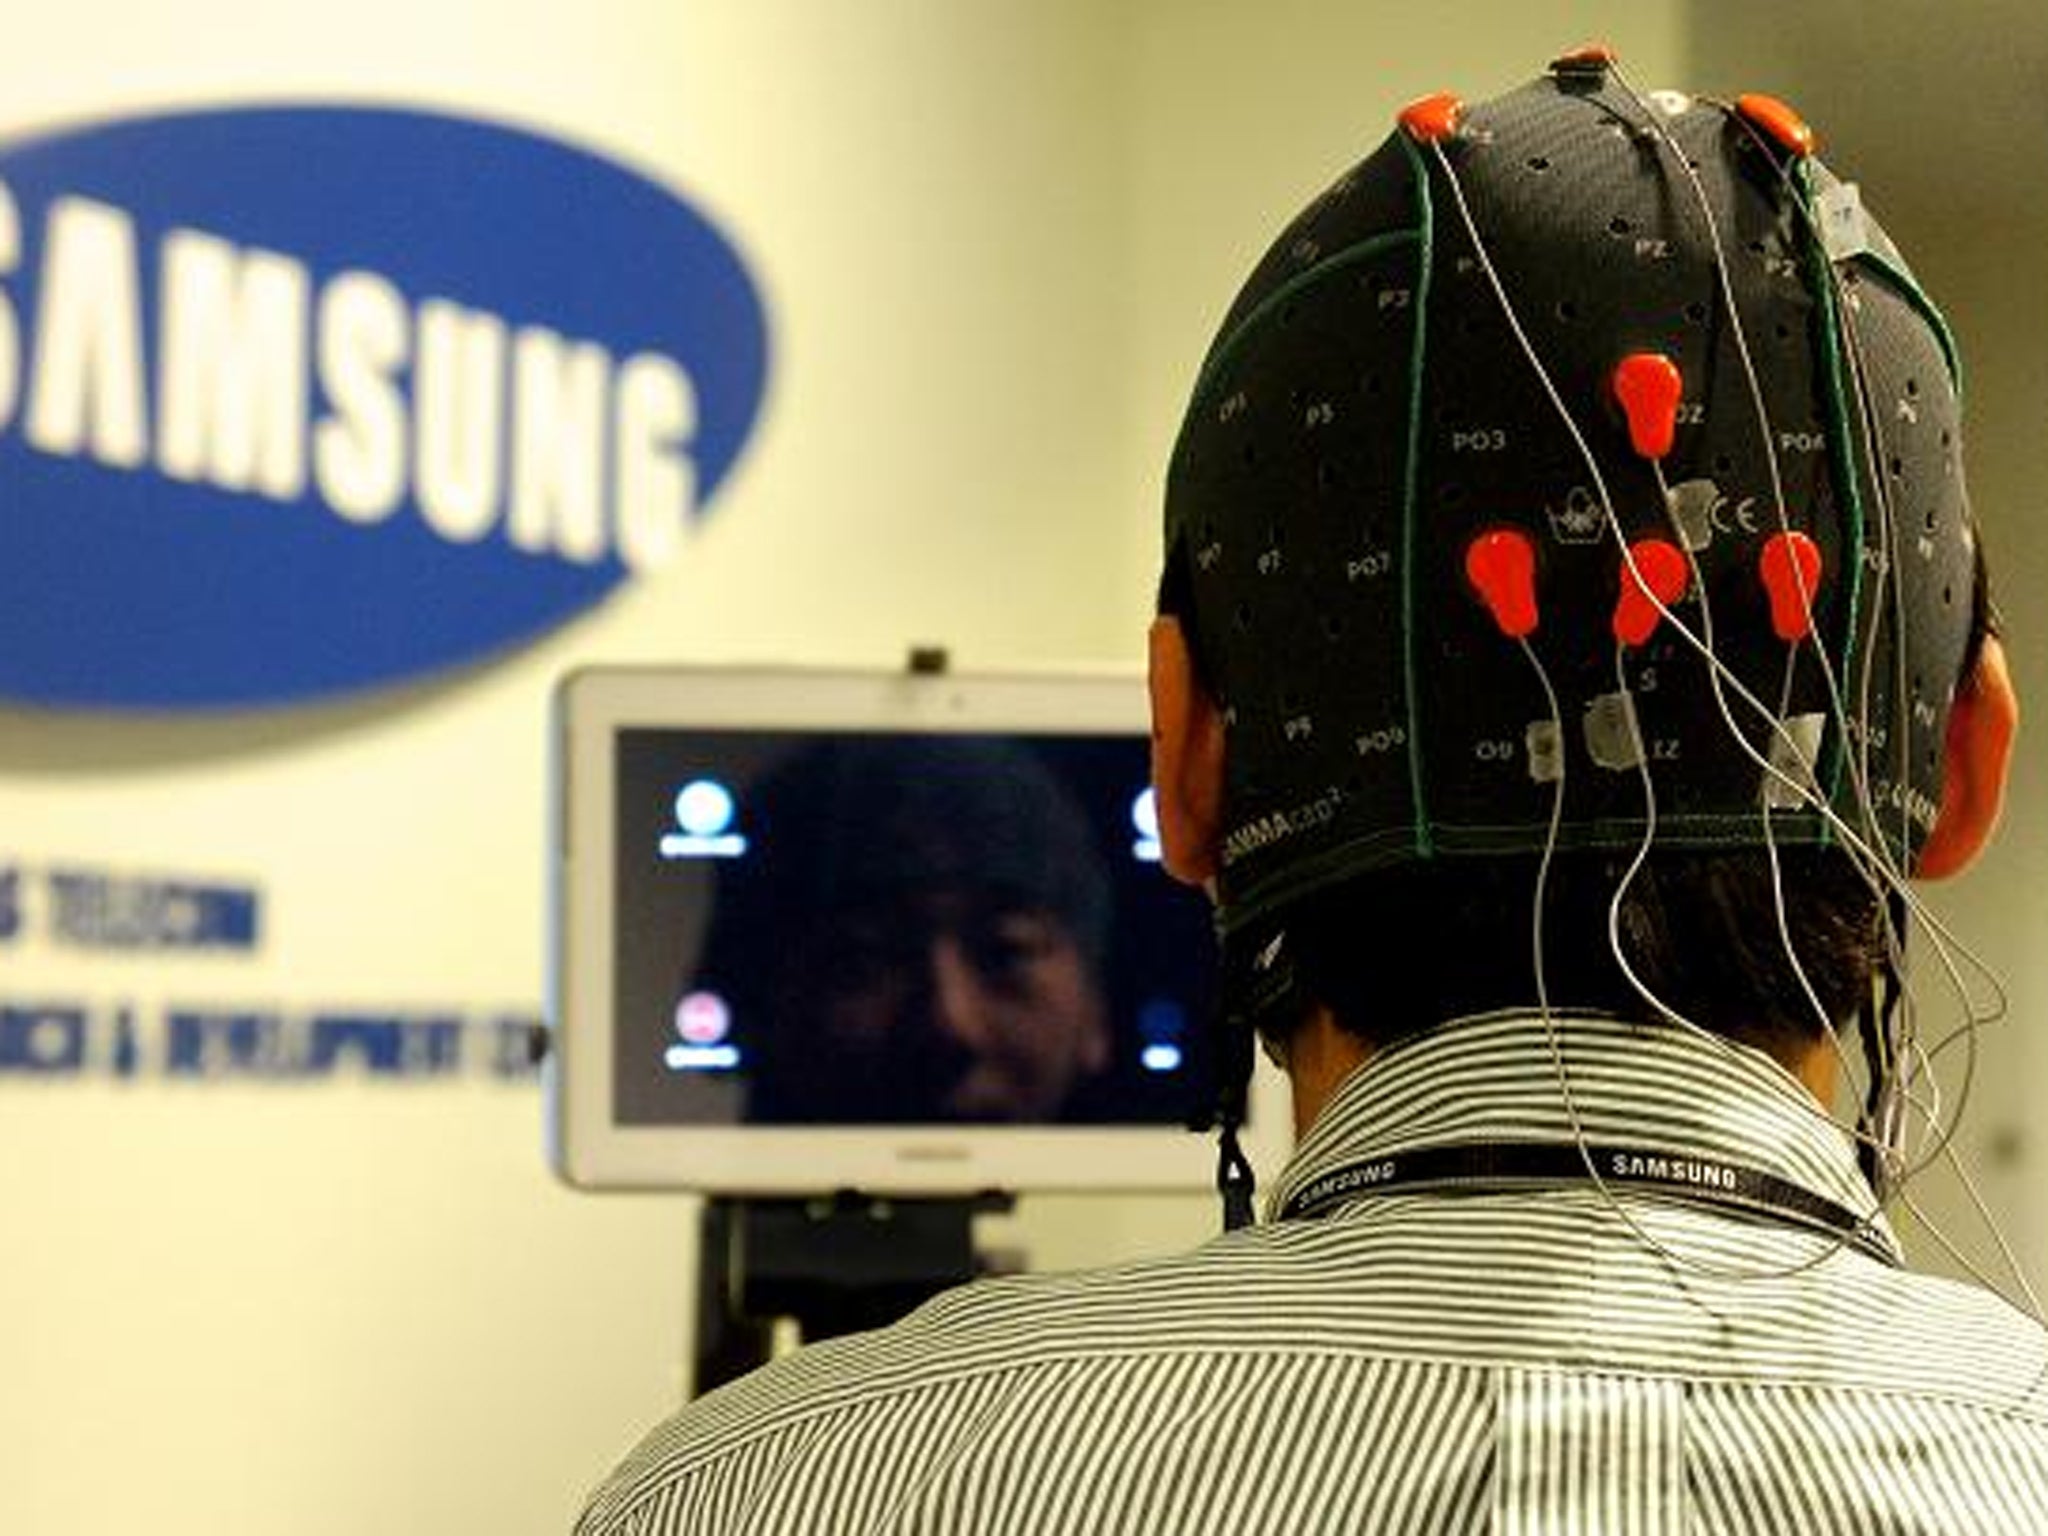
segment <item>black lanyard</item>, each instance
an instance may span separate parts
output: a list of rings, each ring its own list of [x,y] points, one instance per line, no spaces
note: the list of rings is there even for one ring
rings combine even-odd
[[[1876,1216],[1865,1217],[1794,1182],[1750,1166],[1707,1157],[1615,1144],[1513,1142],[1424,1147],[1346,1163],[1314,1178],[1288,1198],[1278,1214],[1281,1220],[1318,1217],[1337,1205],[1360,1196],[1486,1186],[1585,1184],[1595,1182],[1588,1161],[1602,1185],[1653,1190],[1691,1201],[1782,1218],[1830,1236],[1894,1268],[1901,1262],[1876,1231]]]

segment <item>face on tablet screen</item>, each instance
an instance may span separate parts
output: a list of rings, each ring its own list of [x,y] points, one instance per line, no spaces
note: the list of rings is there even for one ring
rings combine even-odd
[[[825,914],[793,947],[792,963],[768,997],[767,1028],[776,1040],[800,1032],[807,1041],[773,1108],[764,1092],[763,1112],[809,1120],[824,1114],[853,1120],[1040,1121],[1058,1119],[1076,1090],[1102,1073],[1110,1058],[1109,1020],[1102,976],[1068,917],[1022,894],[943,881]]]
[[[1158,868],[1143,738],[833,734],[635,729],[619,733],[617,781],[614,1111],[632,1124],[1169,1124],[1187,1119],[1207,1090],[1201,1018],[1209,1003],[1209,941],[1202,902],[1172,887]]]

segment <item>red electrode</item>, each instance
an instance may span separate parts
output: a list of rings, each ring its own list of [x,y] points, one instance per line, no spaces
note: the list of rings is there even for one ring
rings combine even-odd
[[[1441,92],[1411,102],[1398,113],[1398,123],[1412,138],[1425,143],[1445,140],[1455,136],[1463,105],[1461,98],[1451,92]]]
[[[1682,390],[1682,377],[1675,363],[1664,354],[1644,352],[1627,355],[1615,366],[1609,383],[1626,417],[1632,446],[1640,456],[1660,461],[1672,448]]]
[[[1822,563],[1821,551],[1808,535],[1795,531],[1782,531],[1767,538],[1759,557],[1759,576],[1769,596],[1773,629],[1780,639],[1789,643],[1806,638],[1813,630],[1812,606],[1819,593]]]
[[[1535,590],[1535,548],[1529,536],[1515,529],[1501,529],[1478,535],[1466,549],[1465,572],[1505,637],[1522,640],[1537,628],[1538,618]]]
[[[1670,542],[1655,538],[1639,540],[1630,546],[1629,558],[1622,563],[1620,590],[1611,624],[1616,640],[1629,647],[1639,647],[1651,636],[1664,612],[1683,597],[1689,583],[1689,567],[1684,553]]]
[[[1813,155],[1816,145],[1816,137],[1812,129],[1794,109],[1778,98],[1760,93],[1749,93],[1737,97],[1736,110],[1745,120],[1795,158],[1803,158]]]
[[[1552,60],[1549,66],[1551,72],[1562,74],[1603,74],[1618,62],[1618,55],[1613,48],[1603,42],[1589,42],[1565,53]]]

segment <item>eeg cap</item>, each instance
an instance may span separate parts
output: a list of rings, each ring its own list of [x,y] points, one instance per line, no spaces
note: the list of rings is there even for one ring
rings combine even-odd
[[[1961,470],[1958,367],[1946,328],[1851,187],[1822,166],[1796,113],[1767,97],[1727,104],[1629,89],[1603,50],[1582,50],[1523,88],[1484,104],[1430,97],[1285,229],[1240,291],[1205,361],[1174,452],[1165,502],[1168,563],[1178,565],[1192,647],[1223,710],[1229,744],[1218,918],[1227,942],[1336,881],[1404,861],[1539,850],[1557,847],[1635,847],[1653,823],[1657,845],[1703,848],[1848,840],[1891,868],[1908,869],[1938,807],[1946,716],[1970,629],[1976,551]]]

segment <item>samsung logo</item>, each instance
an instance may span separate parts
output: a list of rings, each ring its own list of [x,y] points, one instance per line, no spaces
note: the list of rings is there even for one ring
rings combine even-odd
[[[321,505],[347,522],[374,526],[408,506],[437,539],[460,545],[499,535],[521,550],[592,564],[618,554],[631,569],[655,569],[672,557],[694,498],[695,382],[678,359],[646,350],[616,361],[601,344],[442,299],[411,300],[377,271],[347,270],[317,284],[306,262],[188,228],[172,229],[154,251],[140,248],[134,220],[121,208],[75,195],[56,202],[43,229],[30,369],[24,379],[20,344],[0,348],[0,417],[9,417],[25,385],[21,435],[37,451],[166,476],[295,503],[313,487]],[[22,242],[19,204],[0,183],[0,269],[14,270]],[[141,336],[144,282],[154,281],[152,336]],[[0,297],[0,329],[18,336],[22,317]]]
[[[1314,1182],[1303,1194],[1302,1203],[1306,1205],[1320,1202],[1361,1189],[1370,1189],[1392,1183],[1398,1174],[1395,1160],[1387,1159],[1375,1162],[1348,1166]]]
[[[1738,1190],[1740,1181],[1735,1170],[1727,1165],[1696,1159],[1616,1152],[1610,1157],[1610,1171],[1615,1178],[1671,1184],[1689,1185],[1734,1192]]]
[[[307,108],[183,114],[102,125],[0,151],[0,693],[41,703],[137,705],[269,703],[392,680],[487,655],[563,622],[627,578],[669,564],[750,430],[765,385],[765,319],[751,278],[716,228],[669,192],[599,157],[513,129],[417,113]]]

